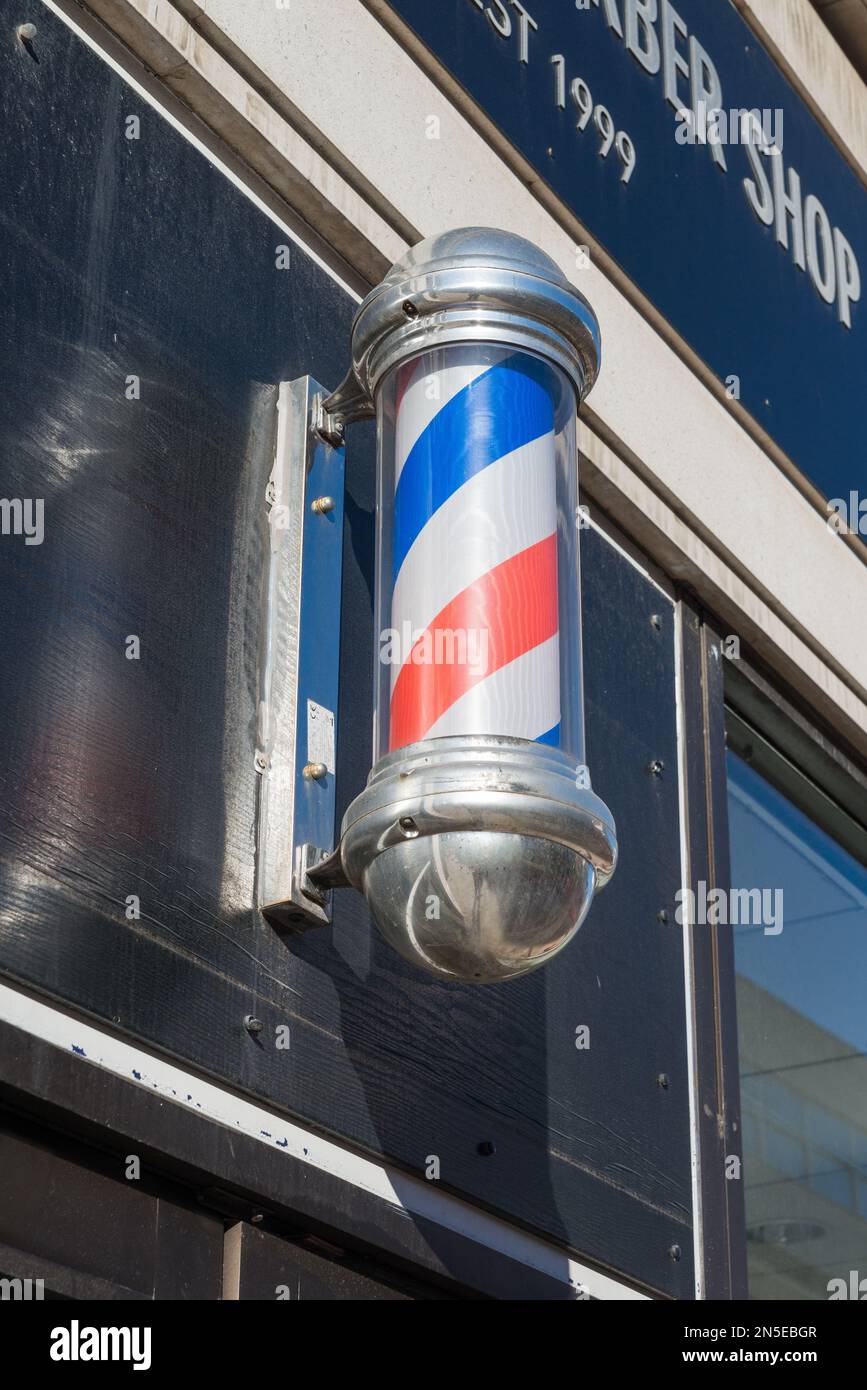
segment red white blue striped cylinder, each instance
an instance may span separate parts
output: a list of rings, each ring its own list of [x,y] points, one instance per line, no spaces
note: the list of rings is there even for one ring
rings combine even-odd
[[[443,735],[493,734],[559,745],[561,717],[556,422],[558,379],[552,368],[528,354],[488,347],[456,346],[429,353],[398,369],[394,386],[394,451],[391,573],[380,575],[386,617],[389,588],[391,629],[397,638],[389,685],[389,750]]]

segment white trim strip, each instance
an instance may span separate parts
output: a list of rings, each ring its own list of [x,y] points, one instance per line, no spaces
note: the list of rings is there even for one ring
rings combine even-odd
[[[488,1214],[422,1180],[348,1150],[259,1105],[188,1072],[139,1046],[113,1037],[55,1007],[0,982],[0,1018],[24,1032],[119,1077],[193,1113],[241,1133],[425,1220],[431,1221],[600,1300],[645,1300],[649,1297],[578,1262],[565,1251]]]

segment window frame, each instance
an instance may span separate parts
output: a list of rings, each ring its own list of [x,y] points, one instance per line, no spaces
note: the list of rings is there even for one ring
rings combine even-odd
[[[684,774],[690,887],[703,879],[710,887],[731,888],[726,752],[750,753],[749,763],[859,861],[867,863],[867,765],[845,741],[829,730],[809,707],[786,693],[751,652],[728,658],[720,625],[687,599],[682,599],[682,691],[684,706]],[[734,1155],[742,1161],[739,1064],[733,930],[730,926],[702,926],[692,930],[692,1002],[696,1047],[700,1173],[703,1298],[748,1299],[744,1184],[724,1178],[725,1159]]]

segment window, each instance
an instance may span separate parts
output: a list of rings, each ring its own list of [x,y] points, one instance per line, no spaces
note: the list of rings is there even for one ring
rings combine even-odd
[[[867,870],[864,855],[854,854],[863,832],[837,805],[829,818],[823,794],[735,718],[729,734],[728,785],[732,889],[749,890],[755,910],[734,922],[749,1286],[752,1299],[828,1299],[831,1279],[867,1278]]]

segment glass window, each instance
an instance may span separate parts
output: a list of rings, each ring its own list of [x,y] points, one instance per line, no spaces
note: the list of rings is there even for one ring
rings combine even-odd
[[[749,891],[756,912],[732,911],[735,950],[750,1296],[755,1299],[828,1299],[830,1280],[867,1276],[867,868],[744,759],[730,751],[728,761],[732,888]]]

